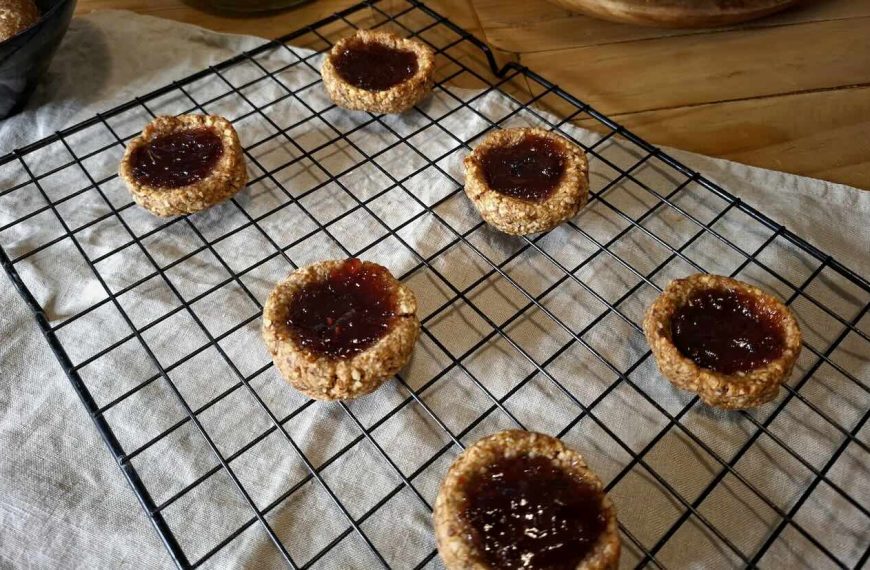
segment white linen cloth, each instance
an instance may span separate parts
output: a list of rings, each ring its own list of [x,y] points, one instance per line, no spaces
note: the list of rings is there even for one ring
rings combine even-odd
[[[0,283],[0,568],[155,568],[173,565],[17,292],[5,277]],[[75,19],[45,81],[24,113],[0,123],[0,154],[10,151],[262,42],[126,12],[106,11]],[[870,194],[840,185],[675,151],[675,156],[865,276],[868,272]],[[106,296],[67,241],[16,265],[54,325]],[[164,511],[192,562],[251,515],[222,472]],[[297,563],[303,563],[349,526],[318,484],[309,483],[266,517]],[[411,567],[433,548],[427,510],[406,488],[363,523],[363,530],[394,567]],[[158,503],[217,463],[189,424],[133,461]],[[371,444],[365,441],[323,471],[323,477],[356,518],[401,481]],[[867,546],[866,520],[823,482],[798,514],[799,523],[839,557],[856,562]],[[779,519],[729,475],[698,510],[742,550],[752,553]],[[636,466],[612,491],[623,523],[639,539],[651,546],[684,508],[662,492],[648,472]],[[274,433],[232,465],[260,508],[307,472],[285,440]],[[374,432],[377,440],[407,476],[449,440],[419,407],[410,406]],[[813,478],[765,435],[738,465],[737,469],[786,511]],[[161,380],[106,414],[126,450],[130,451],[183,416]],[[674,428],[644,459],[690,502],[720,467]],[[338,404],[315,404],[289,422],[286,429],[316,466],[360,433]],[[270,425],[243,386],[199,418],[226,457]],[[636,452],[667,422],[624,381],[593,412]],[[529,429],[558,433],[580,411],[539,372],[506,406]],[[197,230],[208,240],[243,222],[236,206],[229,204],[171,226],[147,245],[159,264],[170,263],[198,243]],[[365,254],[401,275],[420,261],[401,242],[428,256],[453,237],[432,215],[425,215]],[[468,375],[455,368],[425,393],[427,403],[457,434],[491,404]],[[819,469],[839,441],[830,426],[793,402],[770,427]],[[101,405],[156,370],[133,345],[81,371]],[[719,567],[740,562],[695,521],[689,521],[657,555],[669,567]],[[824,365],[803,391],[818,407],[850,428],[867,407],[867,394]],[[534,369],[502,339],[466,358],[464,364],[498,398]],[[235,383],[234,371],[215,349],[170,372],[193,408]],[[613,374],[576,345],[546,367],[587,405],[614,381]],[[747,420],[695,406],[680,421],[726,458],[754,428]],[[122,325],[106,306],[58,334],[75,363],[116,340]],[[566,435],[606,481],[615,476],[631,457],[587,417]],[[276,567],[281,558],[257,522],[207,563],[207,567]],[[451,353],[458,356],[491,329],[461,303],[429,321],[428,326]],[[622,370],[647,350],[637,333],[611,314],[585,338]],[[162,366],[168,366],[205,337],[183,311],[145,334]],[[539,311],[508,326],[510,336],[540,363],[571,338]],[[205,328],[214,336],[257,312],[256,304],[235,286],[199,301]],[[180,304],[158,277],[121,298],[124,309],[138,327]],[[831,563],[790,526],[762,561],[772,567],[826,567]],[[569,279],[543,303],[578,330],[604,307]],[[867,454],[852,444],[828,476],[863,505],[870,504]],[[190,298],[227,275],[211,253],[166,272],[182,296]],[[466,295],[498,323],[528,302],[508,284],[491,279]],[[220,343],[229,360],[246,376],[264,364],[255,320]],[[532,250],[505,267],[509,274],[534,295],[562,275],[556,266]],[[612,302],[634,282],[605,254],[576,274]],[[490,268],[465,247],[454,246],[432,264],[461,289]],[[838,314],[850,319],[867,297],[827,271],[808,289],[821,301],[836,303]],[[663,382],[649,358],[629,377],[673,415],[691,399]],[[253,263],[270,247],[254,232],[245,231],[214,249],[235,271]],[[815,261],[776,240],[760,257],[798,284],[811,273]],[[378,567],[362,539],[352,532],[318,563],[323,568]],[[385,231],[359,210],[329,228],[353,253]],[[426,335],[403,379],[416,389],[451,361]],[[613,248],[638,269],[649,271],[670,253],[637,232]],[[279,417],[304,402],[269,370],[250,382]],[[808,341],[821,349],[843,329],[808,302],[795,303]],[[408,394],[393,380],[376,394],[348,406],[368,426]],[[538,244],[569,268],[591,253],[575,232],[557,230]],[[315,227],[295,205],[263,221],[275,241],[287,243]],[[301,201],[322,224],[355,203],[334,183]],[[685,252],[706,269],[728,273],[743,259],[704,237]],[[417,292],[423,318],[452,295],[431,271],[419,270],[406,279]],[[715,228],[751,251],[770,234],[737,212],[727,215]],[[396,188],[370,207],[394,228],[421,209]],[[291,267],[278,256],[242,279],[259,301]],[[441,174],[431,169],[403,185],[429,205],[456,187]],[[129,251],[100,265],[111,287],[152,266]],[[320,233],[287,252],[296,264],[347,253]],[[254,216],[288,198],[265,181],[239,195],[239,203]],[[860,380],[868,377],[866,343],[854,338],[832,357]],[[441,218],[462,232],[478,221],[461,192],[437,208]],[[470,235],[470,242],[499,262],[523,244],[482,230]],[[603,207],[581,214],[577,224],[604,242],[620,223]],[[431,505],[440,477],[458,451],[455,446],[413,481]],[[384,174],[360,169],[340,180],[363,200],[378,190]],[[34,224],[30,231],[0,237],[11,258],[47,239]],[[721,210],[705,192],[688,189],[680,204],[701,218]],[[336,172],[360,159],[347,145],[321,153],[317,160]],[[505,98],[491,93],[473,104],[491,118],[513,110]],[[311,123],[292,135],[311,147],[333,134],[325,124]],[[627,212],[643,211],[628,183],[606,195]],[[513,426],[505,414],[494,414],[463,439],[466,444],[490,431]],[[407,154],[388,153],[378,163],[398,178],[415,163]],[[784,297],[792,292],[752,263],[740,276],[768,285]],[[393,137],[375,124],[356,143],[370,153]],[[284,184],[315,184],[326,175],[314,168],[282,173]],[[88,255],[97,256],[114,237],[86,231],[79,237]],[[124,219],[137,234],[160,223],[135,208],[126,209]],[[620,307],[636,323],[654,291],[649,287]],[[654,215],[647,227],[661,236],[684,229],[679,219]],[[666,194],[673,186],[660,171],[644,167],[636,176]],[[487,125],[458,116],[444,126],[462,138]],[[630,150],[609,142],[598,149],[618,165],[631,164]],[[265,123],[250,121],[238,125],[244,145],[261,138]],[[263,164],[279,163],[285,149],[266,144],[252,154]],[[34,170],[45,171],[62,149],[56,145],[30,158]],[[109,174],[120,155],[102,154],[86,167]],[[592,166],[593,189],[600,190],[614,175],[601,163]],[[444,135],[416,140],[425,153],[443,154]],[[692,268],[676,263],[653,278],[660,285]],[[15,164],[0,170],[0,190],[21,179]],[[141,127],[144,118],[130,116],[117,126],[125,137]],[[441,163],[450,175],[459,176],[460,148]],[[96,215],[94,203],[78,203],[63,216]],[[125,202],[117,180],[103,190],[116,206]],[[451,98],[436,96],[426,109],[445,114]],[[637,550],[626,540],[624,564],[637,562]],[[340,127],[359,119],[339,111],[333,118]],[[598,136],[572,127],[571,134],[590,143]],[[801,373],[816,361],[806,349],[799,364]],[[415,117],[391,122],[396,130],[413,127]],[[535,122],[534,116],[520,112],[509,124]],[[321,105],[322,93],[308,91],[307,105]],[[170,112],[179,101],[164,101],[153,108]],[[0,213],[0,226],[14,219],[15,210]],[[458,97],[472,99],[475,92],[456,89]],[[314,73],[300,64],[287,73]],[[208,111],[233,114],[231,107]],[[763,421],[770,407],[755,413]]]

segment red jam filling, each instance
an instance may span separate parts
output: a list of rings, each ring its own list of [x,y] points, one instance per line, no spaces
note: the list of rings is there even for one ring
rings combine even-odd
[[[600,491],[580,481],[554,465],[550,458],[519,456],[511,458],[502,458],[468,481],[465,488],[466,504],[462,516],[472,529],[472,538],[486,564],[494,568],[514,568],[572,570],[588,555],[606,528],[606,520]]]
[[[395,289],[388,277],[387,270],[372,264],[363,264],[359,259],[350,259],[332,271],[327,280],[308,285],[295,295],[289,307],[287,325],[299,344],[314,354],[335,358],[347,358],[359,353],[373,345],[386,335],[395,319],[397,311]]]
[[[784,347],[784,332],[779,318],[774,314],[760,306],[752,297],[742,292],[724,289],[714,289],[698,292],[674,313],[671,322],[672,341],[682,354],[704,368],[727,374],[750,371],[780,357]]]
[[[339,76],[348,83],[358,88],[370,91],[381,91],[386,90],[407,80],[414,76],[418,70],[418,63],[417,56],[413,52],[395,49],[376,42],[365,42],[357,40],[348,43],[342,51],[332,56],[332,62]]]
[[[159,136],[134,150],[131,157],[133,175],[139,181],[150,186],[162,188],[177,188],[191,184],[207,177],[213,170],[223,153],[222,139],[210,127],[178,131],[170,134]]]
[[[489,187],[497,192],[511,197],[533,202],[539,202],[548,198],[557,187],[565,171],[564,149],[561,144],[547,137],[536,135],[525,135],[520,142],[512,146],[494,147],[486,151],[481,158],[481,164],[486,181]]]

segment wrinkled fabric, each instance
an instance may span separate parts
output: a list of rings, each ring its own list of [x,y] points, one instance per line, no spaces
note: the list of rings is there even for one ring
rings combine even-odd
[[[633,171],[633,180],[619,179],[612,165],[627,169],[644,154],[618,136],[600,145],[590,163],[592,189],[601,196],[573,220],[577,228],[561,226],[503,266],[507,277],[496,277],[480,253],[500,264],[526,243],[474,225],[480,220],[458,187],[465,150],[449,134],[473,143],[493,119],[503,126],[546,124],[553,117],[522,110],[501,94],[442,87],[420,108],[443,125],[411,138],[424,157],[401,145],[365,165],[361,153],[375,154],[428,121],[418,112],[369,125],[345,142],[318,148],[337,133],[319,118],[262,144],[269,135],[328,106],[319,84],[268,108],[264,105],[317,79],[318,58],[305,51],[266,53],[263,64],[289,67],[247,94],[265,110],[235,123],[249,156],[252,184],[233,201],[167,225],[134,206],[116,177],[58,207],[72,229],[110,212],[109,201],[141,243],[106,256],[132,239],[114,216],[15,263],[53,327],[86,310],[86,315],[58,328],[58,338],[84,381],[100,407],[152,377],[157,379],[104,414],[127,454],[187,416],[173,389],[200,415],[131,460],[156,505],[172,499],[162,513],[192,563],[244,524],[247,529],[204,566],[275,568],[283,562],[276,539],[296,564],[303,564],[344,535],[317,563],[321,568],[374,568],[380,563],[372,547],[394,568],[413,568],[434,549],[429,512],[444,472],[460,450],[430,412],[466,444],[497,429],[521,426],[563,436],[608,483],[628,465],[655,438],[692,399],[660,378],[648,351],[636,326],[656,291],[640,279],[623,261],[645,275],[665,263],[650,279],[659,287],[700,267],[763,285],[784,299],[814,274],[819,262],[733,208],[693,182],[670,200],[684,212],[712,227],[775,274],[709,235],[690,241],[700,227],[684,214],[668,206],[644,215],[659,200],[644,187],[666,196],[683,181],[660,162],[650,160]],[[49,568],[171,568],[168,555],[17,292],[5,278],[0,286],[0,566]],[[259,339],[259,310],[271,287],[296,265],[359,253],[388,267],[416,291],[425,330],[409,367],[377,393],[347,405],[307,402],[280,379]],[[260,39],[219,34],[168,21],[112,11],[76,18],[46,80],[25,112],[0,124],[0,148],[7,152],[258,44]],[[679,423],[705,443],[706,451],[678,428],[670,428],[610,491],[625,528],[650,548],[686,509],[672,493],[692,502],[722,469],[707,451],[729,460],[755,430],[747,418],[693,405]],[[676,151],[676,156],[858,272],[867,274],[869,194],[839,185]],[[739,549],[752,554],[780,521],[772,508],[728,474],[697,510]],[[855,564],[866,546],[866,519],[824,482],[807,500],[796,519],[838,556]],[[771,501],[787,512],[812,480],[812,474],[769,436],[762,436],[734,467]],[[818,469],[825,464],[843,435],[795,398],[768,429]],[[693,516],[656,554],[669,567],[702,569],[743,563]],[[825,363],[800,391],[811,404],[850,429],[866,411],[866,393]],[[112,175],[123,150],[118,146],[41,179],[41,189],[53,200]],[[809,282],[806,292],[848,321],[868,302],[867,294],[826,268]],[[50,212],[0,233],[0,243],[13,259],[66,233]],[[760,562],[771,567],[822,567],[830,562],[790,525]],[[829,478],[864,505],[870,503],[866,458],[853,443],[828,471]],[[823,352],[844,327],[804,296],[793,303],[808,343]],[[860,380],[870,373],[864,341],[851,333],[830,359]],[[32,185],[5,197],[0,225],[12,222],[41,197]],[[210,449],[199,426],[227,459],[234,475],[275,532],[268,535]],[[88,153],[115,140],[105,126],[97,125],[68,141],[76,152]],[[36,176],[64,163],[65,149],[57,143],[24,159]],[[132,136],[149,117],[132,111],[108,121],[121,137]],[[148,105],[154,113],[183,111],[191,102],[177,92]],[[344,132],[369,116],[332,109],[323,116]],[[233,95],[205,109],[235,119],[248,107]],[[28,177],[19,162],[0,167],[0,188],[11,187]],[[189,89],[200,103],[221,86],[213,81]],[[564,132],[589,145],[601,136],[570,126]],[[792,384],[818,360],[805,348]],[[626,568],[644,554],[623,536]],[[420,399],[389,415],[414,390],[430,384]],[[150,274],[154,276],[109,303],[107,296]],[[172,498],[209,470],[217,471],[189,493]],[[305,480],[309,467],[327,464],[317,481]],[[644,221],[635,229],[610,206]],[[404,487],[395,468],[411,479],[420,496]],[[248,81],[242,69],[227,71],[228,81]],[[404,181],[359,208],[359,204],[391,186],[391,178]],[[81,255],[97,259],[100,282]],[[751,413],[763,422],[776,404]],[[492,402],[523,384],[501,407]],[[565,326],[582,334],[585,347],[573,340]],[[239,454],[249,441],[268,432],[260,442]],[[353,531],[346,516],[365,520]],[[373,429],[369,441],[356,422]],[[273,418],[288,420],[271,433]],[[624,295],[617,312],[605,310]]]

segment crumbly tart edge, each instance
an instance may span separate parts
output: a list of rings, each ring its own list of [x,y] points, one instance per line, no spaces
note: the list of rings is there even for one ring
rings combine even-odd
[[[502,457],[512,457],[522,454],[548,457],[559,467],[601,491],[603,495],[602,504],[607,522],[605,529],[590,554],[577,566],[577,570],[608,570],[617,568],[621,549],[616,511],[611,500],[603,491],[603,484],[596,474],[590,470],[582,456],[554,437],[538,433],[518,430],[508,430],[485,437],[466,449],[453,463],[443,481],[436,499],[433,517],[438,550],[448,570],[486,570],[490,568],[478,555],[477,550],[468,537],[469,532],[461,516],[464,503],[464,483],[473,475]]]
[[[360,30],[353,35],[339,40],[325,57],[320,70],[325,88],[335,104],[345,109],[384,114],[398,114],[408,110],[428,96],[432,89],[435,69],[435,55],[431,48],[418,40],[402,38],[389,32],[364,30]],[[417,56],[418,70],[412,77],[388,89],[380,91],[370,91],[353,86],[340,77],[332,61],[332,57],[353,41],[374,42],[399,50],[412,52]]]
[[[777,397],[781,384],[788,380],[801,349],[801,330],[791,310],[774,297],[759,288],[728,277],[709,274],[695,274],[685,278],[672,281],[648,309],[643,324],[644,333],[661,373],[675,386],[698,394],[702,401],[708,405],[726,409],[743,409],[761,406]],[[699,291],[709,289],[723,289],[736,290],[750,296],[765,309],[773,311],[781,317],[785,347],[781,356],[765,365],[745,373],[725,374],[701,367],[680,352],[672,342],[671,333],[671,319],[678,308],[684,305],[687,299]]]
[[[6,15],[6,18],[0,18],[0,42],[10,39],[27,30],[37,24],[41,18],[41,14],[37,5],[31,0],[17,2],[14,9],[10,6],[4,10],[0,9],[0,16]]]
[[[576,215],[588,200],[589,191],[587,158],[582,149],[572,142],[545,129],[523,127],[493,131],[463,160],[466,172],[465,183],[465,192],[485,221],[499,231],[512,235],[527,235],[550,230]],[[563,148],[566,162],[565,170],[559,183],[550,196],[541,202],[532,202],[504,195],[490,188],[486,181],[481,161],[483,154],[491,148],[514,145],[529,134],[545,137],[557,143]]]
[[[144,128],[143,133],[128,144],[120,165],[119,174],[127,186],[135,202],[157,216],[166,217],[195,213],[227,200],[243,189],[247,181],[247,171],[242,148],[237,134],[231,123],[223,117],[207,115],[185,115],[177,117],[161,116],[156,118]],[[136,149],[146,145],[153,138],[192,129],[209,128],[214,130],[222,140],[223,153],[211,173],[204,178],[191,184],[176,188],[161,188],[144,184],[137,180],[132,170],[132,155]]]
[[[274,288],[268,298],[263,311],[262,335],[275,365],[288,383],[307,396],[319,400],[341,400],[357,398],[375,390],[404,367],[410,358],[420,331],[416,299],[411,289],[397,280],[384,268],[395,289],[397,317],[387,334],[367,349],[347,359],[336,359],[314,354],[298,345],[286,327],[286,310],[296,293],[306,285],[325,280],[333,270],[344,264],[347,260],[320,261],[296,270]],[[371,262],[363,262],[363,265],[382,267]]]

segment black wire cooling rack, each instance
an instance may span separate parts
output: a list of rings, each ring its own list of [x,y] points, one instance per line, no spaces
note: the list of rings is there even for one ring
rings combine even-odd
[[[870,408],[865,371],[870,283],[732,195],[528,69],[512,62],[500,68],[488,46],[418,1],[363,3],[104,113],[1,158],[0,258],[177,566],[216,565],[242,543],[260,548],[256,561],[281,560],[291,567],[422,567],[439,565],[428,520],[438,482],[452,459],[469,442],[498,427],[551,427],[550,432],[578,443],[604,478],[620,512],[625,565],[650,566],[769,566],[862,567],[869,557],[866,423]],[[413,259],[400,278],[411,282],[424,275],[443,291],[439,302],[424,302],[423,334],[413,367],[431,369],[421,378],[412,370],[397,376],[389,396],[333,405],[304,400],[278,380],[269,362],[249,363],[246,355],[262,350],[256,337],[262,300],[270,284],[301,262],[300,245],[313,243],[315,254],[375,258],[379,248],[404,248]],[[670,277],[708,270],[726,273],[774,289],[797,313],[807,338],[797,371],[779,399],[758,411],[725,414],[708,409],[658,378],[639,330],[642,311]],[[454,215],[447,206],[463,199],[462,181],[444,165],[447,156],[466,152],[482,133],[522,117],[573,138],[587,150],[593,174],[593,197],[581,217],[562,227],[558,249],[549,241],[554,233],[527,238],[498,237],[473,215]],[[220,111],[239,125],[254,120],[265,134],[243,142],[251,168],[250,201],[237,197],[215,218],[143,219],[114,174],[125,143],[155,114]],[[406,119],[346,113],[323,101],[317,61],[334,40],[360,26],[389,28],[430,43],[441,61],[433,101]],[[402,450],[382,435],[409,412],[424,416],[441,443],[431,449],[413,440]],[[431,395],[456,382],[459,373],[483,403],[462,423],[454,417],[460,401],[441,406]],[[501,388],[473,359],[496,344],[516,367],[517,379]],[[375,498],[342,494],[331,466],[364,481],[381,469],[387,483]],[[228,450],[221,429],[242,394],[257,408],[231,430],[240,444]],[[572,289],[600,307],[578,324],[569,304],[549,302],[555,294]],[[285,446],[253,479],[244,473],[245,460],[268,441]],[[605,379],[593,394],[560,371],[565,360],[584,362],[582,374]],[[281,492],[262,499],[256,484],[280,476],[287,456],[298,464]],[[345,175],[363,167],[385,180],[384,186],[362,196]],[[553,347],[543,354],[514,327],[531,316]],[[211,299],[230,288],[251,307],[247,312],[226,314]],[[217,277],[195,274],[193,293],[178,285],[176,272],[192,266],[223,270]],[[459,284],[451,256],[460,247],[480,272]],[[550,394],[545,412],[531,413],[517,403],[536,390]],[[414,184],[422,174],[447,184],[442,194],[430,200]],[[206,375],[212,391],[197,398],[184,391],[187,376]],[[170,305],[156,313],[147,302],[128,303],[130,292],[143,290]],[[176,419],[157,428],[145,420],[163,407],[177,407]],[[182,438],[200,438],[203,453],[174,456]],[[351,239],[359,215],[378,229],[361,242]],[[614,231],[601,233],[584,223],[586,213],[610,219]],[[466,344],[453,342],[461,326],[472,320],[483,324]],[[408,234],[425,218],[439,236],[415,241]],[[479,291],[492,287],[510,290],[495,306]],[[382,157],[402,152],[403,173],[384,166]],[[508,105],[496,116],[480,102],[493,95]],[[607,464],[590,442],[604,441],[617,459]],[[138,398],[159,386],[168,394],[165,404]],[[650,428],[633,424],[640,406],[655,420]],[[455,125],[481,121],[484,129],[467,137]],[[614,358],[607,346],[635,345],[629,357]],[[522,265],[545,282],[532,286],[517,271]],[[619,273],[619,288],[598,280],[604,272]],[[643,480],[650,490],[639,497],[629,481]],[[282,229],[293,236],[278,239],[273,225],[285,215]],[[434,139],[449,141],[443,153],[425,146]],[[104,344],[82,355],[83,338]],[[315,48],[313,55],[287,47],[290,42]],[[338,201],[347,205],[338,215],[323,213]],[[189,476],[169,487],[173,469]],[[157,478],[152,466],[162,459],[169,463]],[[405,458],[412,448],[423,456],[411,465]],[[335,442],[338,423],[351,431]],[[349,168],[335,166],[336,147]],[[205,362],[219,362],[224,372],[215,374]],[[263,284],[251,278],[271,267]],[[284,146],[292,157],[266,152]],[[212,488],[220,476],[230,491]],[[215,326],[214,310],[229,322]],[[703,477],[687,474],[703,463]],[[148,269],[138,275],[136,258]],[[125,331],[103,339],[108,329]],[[203,338],[192,349],[186,339]]]

